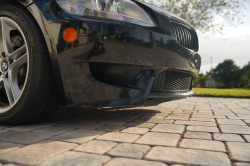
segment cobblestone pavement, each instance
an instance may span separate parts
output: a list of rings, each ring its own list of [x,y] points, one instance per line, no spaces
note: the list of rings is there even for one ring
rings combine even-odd
[[[173,166],[190,165],[232,166],[250,166],[250,99],[203,98],[199,97],[193,97],[186,99],[163,103],[158,106],[122,109],[91,109],[75,107],[62,107],[49,119],[46,122],[24,126],[13,127],[7,126],[0,126],[0,163],[4,164],[29,165],[54,166],[72,165],[97,166],[101,165],[110,166],[162,166],[169,165]]]

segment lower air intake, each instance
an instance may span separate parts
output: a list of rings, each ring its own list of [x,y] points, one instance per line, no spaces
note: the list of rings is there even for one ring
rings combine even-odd
[[[157,91],[169,93],[187,92],[191,90],[190,89],[192,81],[192,75],[191,73],[175,71],[168,70],[164,70],[166,71],[163,71],[157,75],[153,84],[151,88],[151,91]]]

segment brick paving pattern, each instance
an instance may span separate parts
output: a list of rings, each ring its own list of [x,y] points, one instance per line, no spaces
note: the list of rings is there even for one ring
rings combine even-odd
[[[41,123],[24,126],[0,126],[0,165],[30,165],[53,166],[57,165],[64,166],[72,165],[95,166],[186,166],[210,165],[213,166],[250,166],[250,99],[218,98],[191,97],[186,99],[163,103],[159,105],[150,107],[124,108],[98,108],[62,107],[51,117],[47,120]]]

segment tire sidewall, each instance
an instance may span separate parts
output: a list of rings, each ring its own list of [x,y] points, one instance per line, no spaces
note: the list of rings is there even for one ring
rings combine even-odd
[[[37,69],[39,66],[39,61],[37,60],[39,55],[39,50],[37,49],[35,41],[36,41],[35,36],[36,36],[28,20],[25,16],[25,15],[20,12],[14,8],[18,8],[16,6],[4,5],[5,6],[0,6],[0,17],[7,17],[11,19],[17,23],[20,27],[22,30],[26,40],[28,49],[29,56],[28,60],[29,62],[28,77],[26,80],[26,85],[17,103],[9,110],[3,113],[0,113],[0,123],[3,122],[10,120],[8,119],[13,119],[13,117],[22,116],[28,112],[25,112],[29,107],[33,94],[35,90],[34,90],[37,77]]]

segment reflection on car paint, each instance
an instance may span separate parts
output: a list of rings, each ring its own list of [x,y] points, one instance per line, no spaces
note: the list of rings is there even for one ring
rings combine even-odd
[[[148,9],[145,5],[145,11],[146,9],[160,26],[153,28],[148,28],[119,23],[115,23],[103,20],[100,21],[89,18],[84,18],[77,16],[73,16],[65,12],[52,0],[44,0],[35,3],[42,13],[47,22],[47,28],[50,32],[57,49],[57,59],[60,69],[60,75],[63,85],[63,90],[66,100],[66,104],[71,105],[77,104],[95,106],[131,106],[142,105],[146,101],[155,77],[158,73],[164,70],[169,69],[189,71],[193,73],[197,72],[200,67],[200,55],[195,51],[184,48],[177,42],[173,33],[170,28],[169,16],[173,16],[167,12],[158,11],[153,7],[154,10]],[[93,76],[93,71],[90,70],[90,64],[97,67],[100,63],[111,67],[114,64],[124,64],[124,70],[120,69],[118,70],[126,76],[126,68],[138,66],[141,68],[139,73],[132,78],[134,80],[124,85],[118,82],[116,85],[107,84],[108,80],[103,79],[95,73],[99,80]],[[62,37],[62,32],[69,27],[76,29],[78,33],[78,37],[76,41],[72,43],[66,43]]]

